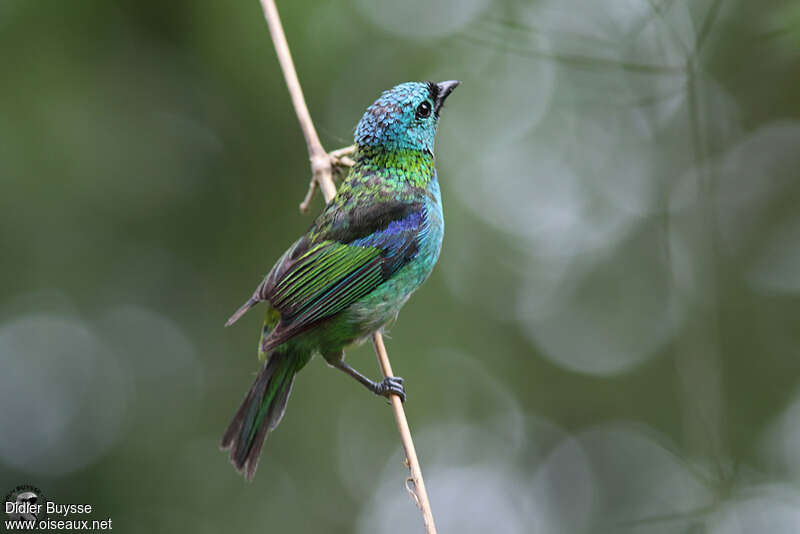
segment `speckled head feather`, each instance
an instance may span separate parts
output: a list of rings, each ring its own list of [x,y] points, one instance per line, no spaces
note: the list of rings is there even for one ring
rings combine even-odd
[[[368,108],[356,128],[355,137],[356,144],[369,147],[382,147],[390,150],[397,149],[405,149],[426,151],[433,153],[434,138],[439,117],[438,113],[444,100],[459,82],[443,82],[439,84],[432,82],[406,82],[384,92],[379,99]]]

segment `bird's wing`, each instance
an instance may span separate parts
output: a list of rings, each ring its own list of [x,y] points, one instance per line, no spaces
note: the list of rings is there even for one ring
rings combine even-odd
[[[325,319],[335,315],[372,291],[410,261],[417,254],[417,237],[426,224],[426,213],[421,203],[392,202],[355,210],[344,216],[337,216],[325,230],[310,233],[296,242],[281,258],[256,292],[261,299],[269,301],[281,314],[280,323],[265,342],[263,349],[268,351]]]

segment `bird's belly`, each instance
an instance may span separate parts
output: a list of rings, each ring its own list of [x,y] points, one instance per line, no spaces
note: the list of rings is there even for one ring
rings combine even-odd
[[[381,327],[389,321],[395,318],[402,307],[411,295],[421,284],[430,272],[422,263],[415,263],[416,259],[398,271],[393,277],[382,284],[372,292],[352,305],[347,312],[351,323],[357,325],[357,337],[362,337],[368,335]]]

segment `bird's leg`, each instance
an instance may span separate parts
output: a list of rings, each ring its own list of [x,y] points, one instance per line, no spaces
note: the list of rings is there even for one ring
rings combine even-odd
[[[382,396],[388,399],[390,395],[395,394],[399,396],[404,403],[406,399],[406,394],[403,385],[403,378],[394,376],[385,378],[381,382],[376,382],[371,380],[356,370],[345,362],[342,355],[336,358],[325,358],[330,365],[346,373],[355,379],[376,395]]]

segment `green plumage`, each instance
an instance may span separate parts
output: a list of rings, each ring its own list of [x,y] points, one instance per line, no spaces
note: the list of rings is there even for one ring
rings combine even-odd
[[[330,364],[345,371],[375,393],[386,396],[393,393],[405,398],[401,379],[393,378],[374,383],[344,363],[344,347],[362,340],[394,318],[413,291],[428,277],[439,255],[444,228],[439,187],[434,167],[433,138],[442,102],[458,82],[435,84],[413,83],[397,86],[368,108],[357,129],[355,163],[335,197],[305,234],[282,255],[248,301],[227,321],[230,325],[257,303],[267,302],[266,318],[259,345],[259,357],[267,360],[222,440],[222,448],[231,450],[232,463],[252,479],[266,434],[280,422],[296,374],[316,353],[322,354]]]

